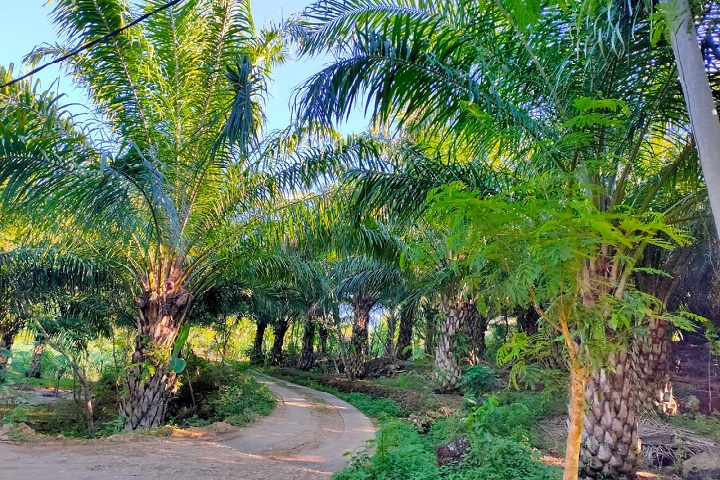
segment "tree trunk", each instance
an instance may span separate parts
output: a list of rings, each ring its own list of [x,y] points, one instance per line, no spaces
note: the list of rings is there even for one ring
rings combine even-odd
[[[26,372],[25,371],[25,376],[29,378],[40,378],[42,371],[42,359],[44,350],[46,345],[43,339],[37,340],[33,350],[33,354],[28,368]]]
[[[19,324],[16,322],[11,322],[9,326],[5,329],[0,331],[0,382],[5,382],[7,375],[7,368],[11,361],[10,351],[11,351],[14,341],[16,335],[19,330]]]
[[[435,342],[437,331],[436,318],[437,314],[437,310],[426,305],[423,309],[425,318],[425,341],[424,350],[427,355],[433,355],[436,347]]]
[[[530,336],[538,333],[539,327],[538,321],[539,323],[540,318],[535,309],[534,306],[530,306],[526,309],[518,309],[516,312],[518,331],[523,332]]]
[[[414,318],[416,312],[415,303],[412,308],[405,306],[401,309],[400,316],[400,320],[396,351],[397,358],[401,360],[408,360],[412,355],[412,342]]]
[[[646,335],[640,336],[636,335],[633,339],[631,350],[631,358],[633,367],[637,380],[635,388],[635,402],[637,412],[654,411],[666,415],[673,415],[677,413],[678,405],[673,395],[673,389],[669,374],[670,332],[666,321],[659,319],[652,319],[647,326],[648,330]]]
[[[368,325],[370,312],[375,302],[369,297],[358,296],[355,300],[354,305],[354,318],[350,348],[348,353],[347,370],[347,374],[352,378],[362,378],[366,375],[365,367],[366,357],[368,353],[368,344],[369,340]]]
[[[271,351],[270,364],[274,366],[279,366],[282,364],[283,356],[283,347],[285,335],[290,325],[289,319],[286,317],[282,317],[277,319],[273,326],[274,339]]]
[[[720,123],[704,62],[698,41],[693,19],[687,0],[660,0],[665,7],[666,17],[680,79],[701,164],[718,238],[720,238]]]
[[[583,447],[581,451],[581,459],[589,475],[594,477],[600,474],[614,478],[621,475],[634,476],[635,471],[642,466],[644,459],[640,452],[641,445],[637,430],[638,425],[635,413],[635,390],[637,383],[633,370],[632,358],[625,350],[608,357],[607,367],[591,375],[585,390],[585,399],[589,407],[583,424]]]
[[[468,305],[468,315],[466,323],[466,329],[469,340],[469,349],[468,356],[471,365],[478,365],[483,362],[486,349],[486,341],[485,337],[489,319],[478,312],[475,305]]]
[[[321,356],[327,355],[327,344],[329,336],[329,331],[325,325],[320,325],[319,330],[319,352]]]
[[[396,355],[395,346],[395,334],[397,327],[397,321],[396,312],[392,312],[387,318],[387,334],[385,340],[385,344],[384,348],[385,356],[389,358],[394,359]]]
[[[565,463],[563,473],[563,480],[577,480],[579,471],[579,460],[581,451],[583,432],[583,420],[585,416],[586,371],[580,364],[572,353],[570,365],[571,375],[570,397],[568,409],[569,415],[569,422],[568,435],[566,441],[566,452]],[[566,336],[566,342],[573,348],[575,347],[570,343]]]
[[[121,401],[120,414],[125,420],[125,431],[159,427],[165,419],[167,402],[176,385],[177,375],[167,366],[175,339],[183,323],[191,301],[191,295],[183,288],[171,291],[149,292],[135,299],[139,309],[139,317],[137,321],[138,330],[135,340],[135,349],[132,356],[132,364],[127,370],[128,395]]]
[[[464,301],[459,298],[442,298],[441,305],[444,316],[439,329],[439,336],[435,353],[436,375],[436,390],[443,392],[455,391],[459,386],[462,378],[462,371],[457,360],[461,357],[457,335],[462,332],[468,318],[476,308],[473,303]]]
[[[301,356],[299,362],[299,369],[304,370],[309,370],[314,367],[315,363],[314,346],[316,323],[314,319],[310,318],[305,323],[303,333]]]
[[[256,330],[254,339],[253,346],[250,357],[250,361],[251,365],[264,365],[264,357],[263,348],[264,336],[267,326],[267,321],[264,319],[257,319],[256,326]]]

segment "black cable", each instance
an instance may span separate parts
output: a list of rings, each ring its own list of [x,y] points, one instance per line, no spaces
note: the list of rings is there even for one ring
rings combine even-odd
[[[51,65],[59,63],[81,52],[90,48],[98,43],[115,36],[127,29],[164,10],[179,3],[184,0],[172,0],[150,12],[139,17],[126,25],[92,41],[86,43],[59,58],[38,67],[23,75],[4,84],[0,85],[0,90],[23,80],[42,70]]]

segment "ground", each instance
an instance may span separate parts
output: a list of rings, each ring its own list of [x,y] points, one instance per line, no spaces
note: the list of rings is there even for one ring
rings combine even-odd
[[[76,441],[68,439],[36,440],[26,443],[0,441],[0,480],[23,480],[48,479],[63,480],[143,478],[183,480],[196,478],[262,480],[277,478],[300,480],[326,480],[348,460],[344,453],[361,448],[366,441],[374,437],[375,428],[369,419],[352,406],[329,394],[285,382],[262,378],[278,398],[278,405],[272,414],[244,428],[238,428],[225,424],[216,424],[210,427],[187,430],[170,430],[168,436],[154,436],[131,434],[118,435],[104,439]]]

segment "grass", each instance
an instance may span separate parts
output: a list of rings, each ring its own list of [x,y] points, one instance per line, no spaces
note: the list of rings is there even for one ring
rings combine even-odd
[[[419,429],[403,418],[413,413],[391,398],[377,398],[364,393],[341,391],[325,384],[327,378],[312,373],[281,369],[270,369],[267,373],[290,381],[333,394],[353,405],[368,416],[378,420],[380,428],[367,450],[356,453],[344,469],[334,474],[333,480],[479,480],[553,480],[561,477],[560,469],[542,464],[539,460],[539,453],[533,446],[542,442],[534,426],[540,420],[563,414],[566,408],[566,401],[556,390],[536,393],[501,391],[496,393],[491,402],[484,396],[480,398],[481,406],[475,407],[469,404],[467,409],[447,418],[437,418],[429,430]],[[395,394],[394,390],[413,393],[417,396],[433,397],[429,381],[421,374],[411,371],[394,377],[361,382],[381,386],[375,391]],[[460,464],[438,467],[435,448],[460,437],[467,438],[471,447]]]
[[[697,414],[680,414],[682,415],[671,416],[666,418],[667,422],[674,426],[689,430],[699,435],[712,440],[717,443],[720,443],[720,417]]]

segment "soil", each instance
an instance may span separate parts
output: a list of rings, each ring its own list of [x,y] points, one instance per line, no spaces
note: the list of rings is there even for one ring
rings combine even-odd
[[[129,478],[182,480],[199,478],[261,480],[280,478],[299,480],[327,479],[344,465],[349,457],[344,454],[361,448],[367,440],[374,438],[375,429],[370,420],[352,406],[329,394],[262,376],[261,380],[275,393],[279,401],[272,414],[242,429],[219,423],[209,427],[186,430],[168,429],[162,437],[134,434],[124,434],[97,440],[43,439],[37,438],[25,443],[0,441],[0,480],[44,480],[50,478],[58,480],[105,480]]]

